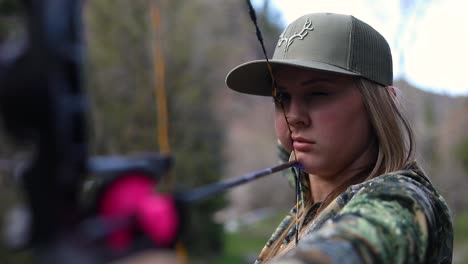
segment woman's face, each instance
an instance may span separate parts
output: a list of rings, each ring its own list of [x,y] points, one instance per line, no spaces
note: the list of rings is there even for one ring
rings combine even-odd
[[[275,125],[277,136],[285,147],[290,150],[294,148],[298,160],[308,173],[329,179],[354,169],[358,169],[368,165],[375,157],[375,146],[373,146],[371,127],[361,94],[351,76],[311,71],[303,69],[282,68],[276,72],[278,90],[282,93],[284,109],[276,103],[275,118]],[[292,135],[290,133],[284,115],[288,118]]]

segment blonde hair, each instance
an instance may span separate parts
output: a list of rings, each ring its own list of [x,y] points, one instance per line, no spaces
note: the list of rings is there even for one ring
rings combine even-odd
[[[365,79],[359,77],[355,82],[362,95],[363,102],[367,110],[368,116],[375,134],[377,142],[378,152],[376,161],[370,174],[366,179],[370,179],[382,174],[408,168],[412,166],[414,162],[414,153],[415,149],[414,142],[414,135],[410,124],[403,112],[403,108],[400,104],[399,99],[394,87],[385,87]]]
[[[385,87],[363,78],[355,78],[354,81],[362,96],[362,100],[367,112],[373,131],[377,147],[377,156],[374,163],[368,168],[364,169],[349,180],[343,184],[339,186],[329,194],[315,214],[314,218],[319,214],[321,210],[327,207],[336,197],[350,186],[373,178],[383,174],[404,169],[418,167],[414,161],[414,135],[410,124],[405,116],[397,94],[394,87]],[[287,245],[283,245],[283,241],[286,235],[293,226],[292,222],[282,235],[270,246],[270,251],[264,255],[264,261],[269,261],[274,257],[283,255],[295,246],[294,241],[289,242]],[[304,211],[298,212],[299,217],[303,217],[311,207],[314,201],[311,201],[309,205],[305,205]],[[306,231],[309,226],[303,226],[299,234],[300,238]],[[313,223],[312,219],[309,224]]]

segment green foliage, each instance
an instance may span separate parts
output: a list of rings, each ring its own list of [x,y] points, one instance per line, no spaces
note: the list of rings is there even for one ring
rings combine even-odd
[[[253,26],[248,18],[245,2],[233,1],[226,1],[219,5],[208,1],[197,1],[167,0],[159,2],[163,16],[163,37],[159,40],[165,52],[167,80],[167,89],[169,93],[170,135],[176,161],[175,174],[176,182],[181,183],[188,189],[220,180],[223,171],[222,146],[224,134],[223,128],[217,119],[216,98],[219,89],[225,89],[224,78],[228,70],[226,66],[240,33],[248,31],[256,51],[261,49],[254,38]],[[221,226],[212,222],[212,213],[225,206],[224,196],[220,196],[193,207],[188,218],[190,228],[185,239],[190,251],[195,255],[204,255],[208,253],[221,253],[224,243]],[[278,35],[278,28],[261,11],[259,14],[266,40],[273,34]]]
[[[224,238],[225,248],[223,255],[220,259],[220,263],[230,264],[231,263],[253,263],[263,247],[273,232],[286,214],[286,212],[281,212],[271,217],[269,217],[253,225],[241,227],[239,231],[234,233],[226,233]]]
[[[436,119],[434,105],[432,98],[427,96],[422,98],[424,102],[423,107],[423,118],[425,125],[426,135],[423,140],[421,146],[420,145],[422,155],[427,162],[429,167],[434,168],[439,165],[440,159],[437,147],[436,140],[436,135],[434,131],[434,127],[436,123]]]
[[[468,211],[464,211],[457,214],[453,221],[454,229],[454,263],[464,263],[462,264],[468,263],[468,255],[466,250],[468,246]]]
[[[468,173],[468,138],[465,138],[456,146],[455,151],[456,157],[460,160],[466,173]]]
[[[429,99],[431,98],[426,97],[424,100],[424,112],[423,112],[425,124],[426,124],[428,128],[432,128],[435,124],[435,114],[433,102]]]
[[[468,211],[465,211],[458,214],[457,215],[454,220],[454,237],[455,241],[461,243],[461,242],[468,243]]]
[[[0,258],[2,261],[2,263],[15,264],[28,264],[33,263],[32,256],[32,252],[27,251],[15,252],[11,251],[8,249],[4,247],[0,247]]]
[[[196,1],[171,1],[161,5],[163,14],[172,14],[164,16],[165,37],[161,41],[165,51],[167,75],[167,90],[169,94],[170,138],[176,162],[174,173],[175,181],[186,188],[191,188],[218,181],[222,175],[222,160],[221,145],[223,132],[221,126],[215,119],[213,105],[215,86],[209,81],[210,77],[208,74],[216,65],[204,60],[209,56],[204,48],[196,49],[204,46],[198,42],[206,41],[201,36],[197,36],[198,27],[208,22],[201,19],[199,15],[200,3]],[[220,195],[190,209],[188,218],[187,229],[183,238],[190,251],[191,255],[204,256],[220,252],[223,246],[222,239],[222,227],[212,222],[212,214],[224,206],[224,197]],[[206,36],[210,38],[215,36]]]
[[[87,67],[87,77],[88,87],[91,103],[93,152],[97,154],[124,154],[143,151],[153,151],[157,149],[156,138],[156,110],[152,84],[152,74],[151,49],[149,45],[149,34],[150,26],[148,20],[147,1],[137,0],[131,2],[123,0],[101,0],[89,2],[86,11],[86,21],[89,47],[88,51],[89,61]]]

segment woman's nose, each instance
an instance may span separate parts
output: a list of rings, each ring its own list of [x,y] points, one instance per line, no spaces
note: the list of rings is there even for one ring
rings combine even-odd
[[[302,127],[306,126],[310,123],[309,120],[307,113],[307,109],[306,109],[300,104],[292,100],[291,102],[285,110],[286,112],[286,118],[287,118],[290,125],[294,127]]]

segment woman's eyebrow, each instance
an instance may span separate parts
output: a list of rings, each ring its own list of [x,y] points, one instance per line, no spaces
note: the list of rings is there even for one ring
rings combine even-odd
[[[320,77],[322,78],[315,78],[308,80],[305,81],[300,84],[303,86],[305,86],[313,84],[321,83],[325,82],[326,83],[332,83],[334,78]]]

